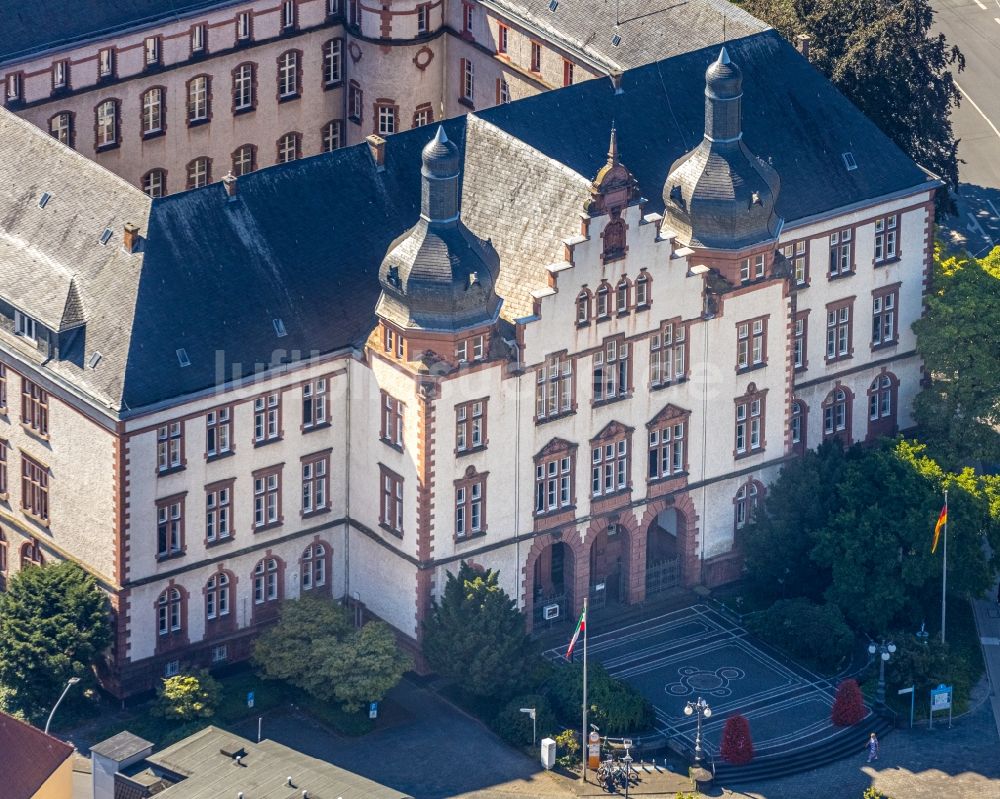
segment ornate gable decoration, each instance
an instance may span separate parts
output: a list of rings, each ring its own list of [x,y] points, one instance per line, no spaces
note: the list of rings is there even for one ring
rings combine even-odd
[[[612,212],[616,220],[622,209],[632,201],[636,190],[636,181],[628,169],[619,161],[616,130],[612,128],[607,162],[597,174],[591,185],[590,191],[591,197],[585,204],[585,209],[592,217]]]
[[[578,445],[561,438],[553,438],[546,446],[535,455],[535,460],[544,459],[553,455],[570,452],[576,449]]]
[[[618,421],[612,421],[602,429],[595,437],[590,440],[590,444],[617,439],[623,436],[630,436],[634,429],[626,426]]]
[[[647,424],[648,428],[656,426],[669,419],[677,419],[688,416],[691,412],[673,404],[667,403]]]

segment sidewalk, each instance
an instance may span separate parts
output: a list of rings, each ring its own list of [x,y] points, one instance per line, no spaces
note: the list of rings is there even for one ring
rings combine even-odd
[[[996,600],[994,592],[990,599],[978,599],[973,602],[975,616],[982,646],[987,676],[990,683],[992,708],[997,727],[998,734],[1000,734],[1000,604]]]

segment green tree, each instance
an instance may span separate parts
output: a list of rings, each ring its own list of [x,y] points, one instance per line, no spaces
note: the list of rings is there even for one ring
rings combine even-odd
[[[933,11],[928,0],[901,0],[889,4],[880,0],[746,0],[744,7],[779,30],[788,39],[805,32],[811,36],[811,60],[839,89],[912,159],[942,177],[953,190],[958,186],[957,144],[950,120],[951,107],[960,105],[961,96],[950,70],[963,71],[965,60],[957,47],[949,46],[943,34],[931,35]],[[939,196],[939,208],[950,207],[946,193]]]
[[[308,596],[283,603],[279,621],[257,640],[253,658],[255,664],[265,677],[284,680],[304,690],[319,700],[338,702],[347,713],[357,712],[367,702],[381,700],[400,680],[411,664],[410,658],[399,650],[392,629],[383,622],[373,621],[358,629],[351,627],[346,610],[328,599]]]
[[[490,570],[482,574],[463,561],[457,575],[449,572],[441,601],[435,601],[430,618],[425,622],[423,652],[430,666],[441,675],[459,680],[464,691],[476,696],[509,696],[523,685],[536,649],[525,630],[524,617],[498,583],[498,572]]]
[[[927,313],[913,325],[917,338],[917,349],[924,362],[929,383],[916,398],[914,410],[922,435],[946,464],[956,466],[972,461],[1000,462],[1000,297],[1000,246],[982,260],[959,255],[943,259],[940,247],[935,247],[933,289],[926,297]]]
[[[153,710],[154,714],[169,719],[187,722],[212,717],[222,697],[222,686],[204,670],[194,674],[182,674],[162,680],[162,684],[157,688],[158,698]]]
[[[610,675],[600,663],[589,663],[588,668],[588,688],[589,720],[598,726],[605,735],[617,735],[641,732],[651,728],[655,721],[655,714],[650,702],[631,685]],[[580,715],[582,704],[582,665],[573,663],[557,670],[546,686],[556,712],[563,721]]]
[[[74,676],[93,682],[92,668],[111,640],[108,600],[94,579],[75,563],[66,561],[44,566],[23,569],[9,581],[7,592],[0,594],[0,683],[7,712],[21,712],[30,720],[42,719],[59,696],[67,680]]]

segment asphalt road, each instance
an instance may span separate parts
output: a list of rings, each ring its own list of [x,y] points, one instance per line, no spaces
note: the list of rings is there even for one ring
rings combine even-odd
[[[935,30],[944,33],[950,44],[957,44],[966,57],[966,70],[954,76],[963,96],[961,106],[951,112],[955,136],[960,139],[959,157],[966,162],[960,165],[959,218],[953,221],[956,234],[966,236],[969,251],[979,254],[1000,243],[1000,0],[934,0]]]

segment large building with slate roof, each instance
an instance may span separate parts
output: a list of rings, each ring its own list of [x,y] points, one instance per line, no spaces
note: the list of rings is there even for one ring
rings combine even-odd
[[[283,599],[311,592],[344,599],[385,620],[415,645],[432,600],[462,560],[492,569],[533,625],[574,616],[588,595],[593,605],[638,603],[674,586],[719,585],[741,574],[741,532],[783,462],[824,440],[863,441],[908,427],[921,371],[910,323],[920,315],[931,250],[935,181],[906,157],[774,31],[766,31],[627,70],[619,80],[594,80],[404,133],[155,200],[10,113],[0,111],[0,320],[2,480],[0,559],[5,575],[38,562],[71,557],[95,574],[111,595],[118,621],[105,681],[122,695],[183,667],[240,660]]]
[[[3,105],[155,197],[219,181],[230,170],[238,177],[255,169],[329,151],[375,136],[382,137],[461,114],[629,69],[669,56],[766,29],[765,25],[725,0],[626,0],[595,3],[590,0],[397,0],[382,4],[348,0],[104,0],[88,2],[0,0],[0,82]]]

